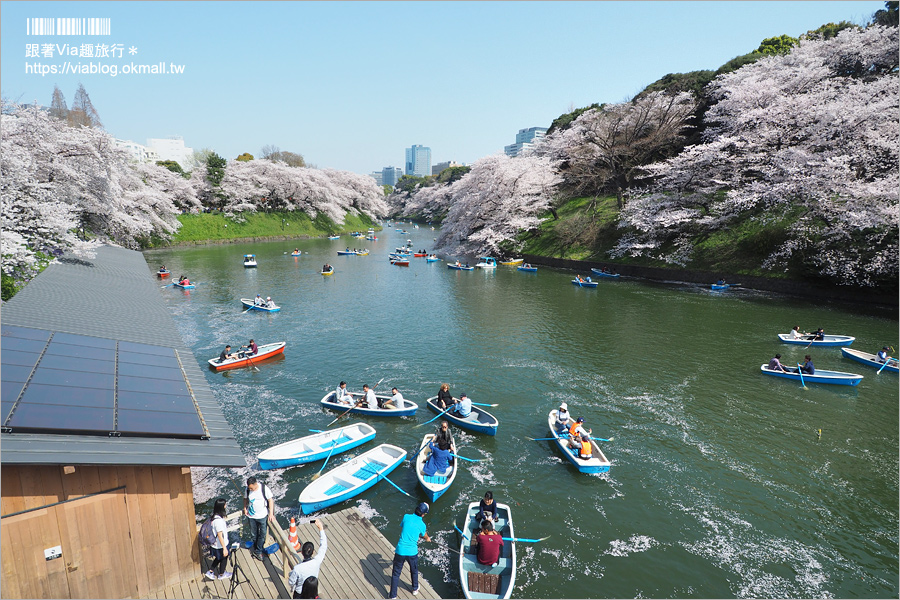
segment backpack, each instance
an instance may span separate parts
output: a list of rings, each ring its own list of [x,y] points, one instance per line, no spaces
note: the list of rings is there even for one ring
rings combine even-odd
[[[215,516],[211,516],[204,521],[201,526],[199,532],[199,542],[202,547],[211,547],[216,541],[217,537],[212,526],[212,522]]]

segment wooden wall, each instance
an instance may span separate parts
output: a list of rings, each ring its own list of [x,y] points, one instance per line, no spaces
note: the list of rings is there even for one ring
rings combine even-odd
[[[199,551],[190,472],[188,467],[112,466],[45,466],[3,465],[0,469],[0,530],[2,534],[2,581],[0,593],[4,598],[115,598],[142,597],[184,579],[195,578],[199,571]],[[62,558],[45,561],[44,549],[62,545]],[[125,489],[94,496],[89,495],[120,487]],[[41,509],[16,515],[30,509]]]

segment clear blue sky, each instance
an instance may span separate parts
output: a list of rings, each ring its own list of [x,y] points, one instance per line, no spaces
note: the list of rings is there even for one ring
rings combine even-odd
[[[416,143],[431,147],[433,163],[448,160],[471,163],[512,143],[519,128],[545,126],[572,107],[625,100],[667,73],[717,68],[730,59],[755,49],[764,38],[787,34],[795,37],[830,21],[866,22],[883,1],[667,2],[1,2],[0,9],[0,91],[6,99],[49,105],[54,85],[60,86],[70,106],[79,82],[84,84],[108,132],[144,144],[147,138],[180,135],[193,149],[210,148],[230,159],[245,151],[255,155],[268,143],[302,154],[314,165],[367,173],[388,166],[404,167],[404,148]],[[110,17],[111,36],[26,36],[27,17]],[[53,57],[27,58],[27,44],[119,44],[125,49],[121,58]],[[120,74],[28,74],[25,63],[62,64],[67,60],[72,64],[98,63],[118,67]],[[122,74],[124,65],[160,63],[184,65],[184,74]]]

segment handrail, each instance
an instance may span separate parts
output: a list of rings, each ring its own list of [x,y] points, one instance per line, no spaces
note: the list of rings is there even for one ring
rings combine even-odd
[[[279,551],[282,555],[282,574],[286,582],[290,571],[298,564],[301,562],[300,557],[292,548],[284,531],[278,523],[273,524],[270,522],[269,530],[271,531],[273,539],[278,543]]]

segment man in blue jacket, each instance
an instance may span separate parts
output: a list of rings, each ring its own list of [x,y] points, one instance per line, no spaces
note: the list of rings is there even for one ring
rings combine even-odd
[[[429,512],[429,504],[422,502],[416,508],[413,514],[405,514],[401,523],[401,532],[393,560],[393,564],[390,595],[391,600],[397,599],[399,581],[405,561],[409,563],[411,568],[412,592],[415,596],[419,593],[418,578],[418,542],[420,537],[431,543],[431,539],[426,532],[426,526],[422,517]]]

